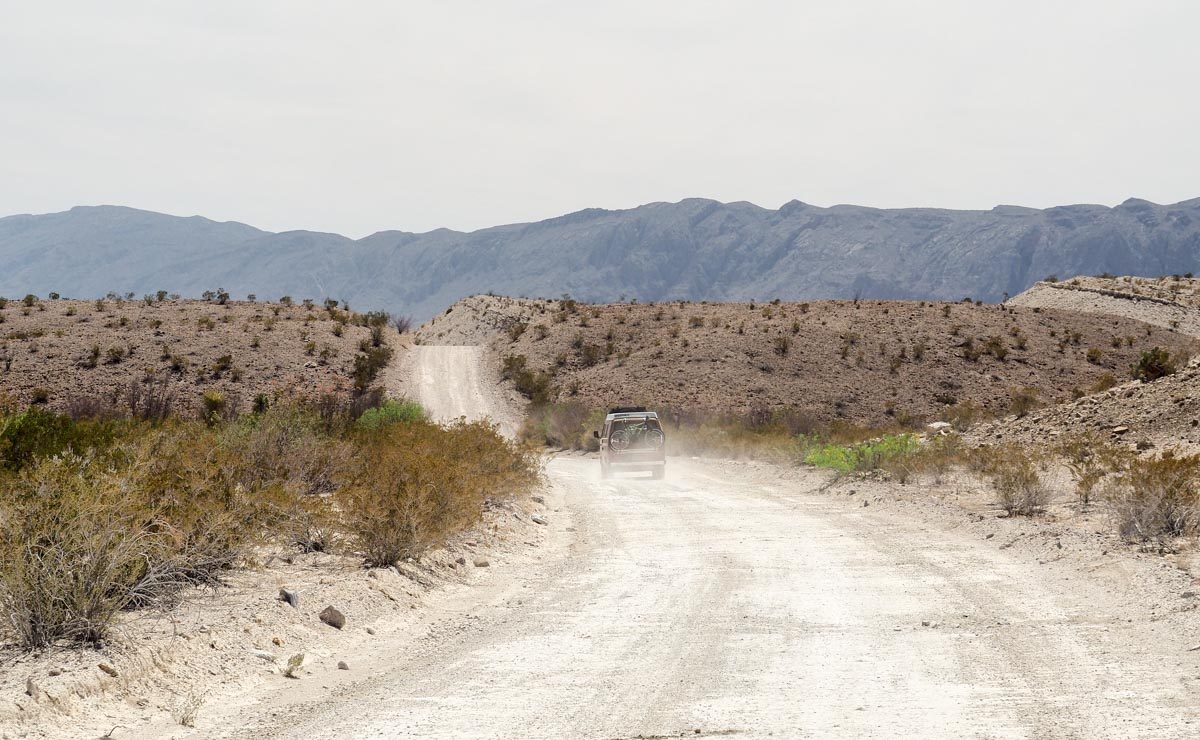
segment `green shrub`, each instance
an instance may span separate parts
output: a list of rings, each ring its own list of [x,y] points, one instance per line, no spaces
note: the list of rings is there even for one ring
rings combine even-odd
[[[75,422],[68,416],[50,411],[39,406],[32,406],[25,411],[0,414],[0,468],[12,471],[18,471],[38,460],[70,451],[82,454],[94,449],[107,449],[123,430],[123,425],[117,421],[86,420]]]
[[[369,430],[376,430],[397,423],[410,423],[424,420],[426,416],[425,411],[419,404],[406,400],[397,400],[389,399],[381,406],[365,411],[356,422],[358,427]]]
[[[830,469],[842,474],[880,469],[895,459],[911,455],[918,450],[919,444],[915,437],[909,434],[885,435],[883,437],[855,444],[819,444],[809,449],[804,458],[805,463],[818,467]]]
[[[352,376],[355,390],[360,394],[366,392],[374,382],[379,374],[388,364],[394,352],[388,345],[381,346],[370,346],[363,348],[361,352],[355,356]]]
[[[202,406],[201,415],[203,420],[210,425],[216,423],[222,419],[227,412],[227,400],[224,394],[212,389],[204,391],[201,398]]]
[[[1149,382],[1175,373],[1177,364],[1168,351],[1156,346],[1151,349],[1142,352],[1138,361],[1132,368],[1132,378],[1144,382]]]

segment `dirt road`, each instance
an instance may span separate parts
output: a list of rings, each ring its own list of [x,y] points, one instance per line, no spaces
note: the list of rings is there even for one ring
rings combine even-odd
[[[446,607],[437,626],[376,671],[371,678],[271,712],[269,706],[228,737],[657,738],[669,737],[1182,738],[1200,735],[1200,654],[1180,646],[1199,637],[1178,634],[1179,622],[1151,620],[1145,603],[1067,562],[1041,562],[960,528],[953,520],[931,521],[819,493],[820,474],[672,460],[667,480],[600,479],[593,459],[560,456],[548,464],[553,555],[541,566],[520,572],[493,567],[483,594]],[[488,392],[480,388],[477,351],[420,346],[412,358],[421,369],[420,400],[438,415],[452,417],[486,411]]]

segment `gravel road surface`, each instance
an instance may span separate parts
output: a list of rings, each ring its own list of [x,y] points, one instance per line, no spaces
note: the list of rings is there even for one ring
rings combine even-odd
[[[1200,736],[1200,653],[1181,651],[1150,622],[1130,624],[1138,606],[1077,570],[1049,567],[956,529],[954,520],[926,521],[820,494],[819,473],[772,478],[729,465],[672,460],[664,482],[632,477],[601,481],[596,460],[562,455],[550,461],[549,525],[557,553],[536,568],[515,572],[494,568],[482,598],[446,606],[437,627],[396,655],[368,679],[315,697],[224,734],[237,737],[476,738],[570,738],[762,737],[793,738],[1180,738]],[[475,348],[414,347],[418,398],[440,418],[496,413]]]

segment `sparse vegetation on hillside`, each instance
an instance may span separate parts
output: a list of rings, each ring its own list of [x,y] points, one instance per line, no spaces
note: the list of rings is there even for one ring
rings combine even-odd
[[[824,423],[881,428],[962,416],[960,406],[972,405],[975,418],[1033,411],[1036,406],[1061,403],[1135,363],[1142,352],[1156,346],[1186,353],[1190,339],[1134,321],[1051,310],[991,305],[877,301],[750,304],[671,303],[587,305],[573,300],[526,300],[476,296],[420,329],[421,341],[436,343],[466,331],[478,342],[480,326],[495,325],[496,350],[508,359],[504,374],[528,397],[537,396],[540,403],[572,401],[593,409],[620,402],[640,402],[690,413],[746,413],[754,406],[801,412]],[[1112,347],[1112,336],[1131,337],[1134,343]]]
[[[147,386],[163,386],[172,394],[177,413],[201,415],[209,411],[203,398],[207,390],[221,394],[235,413],[247,412],[252,399],[260,395],[273,396],[285,388],[310,393],[329,387],[350,387],[357,383],[364,396],[374,387],[399,335],[392,317],[380,312],[360,314],[343,311],[335,301],[331,311],[315,311],[313,300],[272,303],[234,300],[218,288],[204,301],[182,300],[163,291],[133,301],[115,293],[99,301],[35,301],[47,310],[16,316],[12,310],[0,336],[0,371],[5,371],[3,389],[21,402],[30,403],[34,389],[45,389],[49,407],[60,411],[79,404],[122,406],[133,378]]]

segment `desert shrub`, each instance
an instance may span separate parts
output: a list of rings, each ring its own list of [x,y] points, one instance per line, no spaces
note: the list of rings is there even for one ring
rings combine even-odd
[[[528,361],[525,355],[510,355],[503,358],[501,372],[503,379],[512,381],[517,391],[536,404],[544,404],[551,400],[553,393],[552,384],[553,378],[550,374],[539,371],[535,371],[528,367]]]
[[[144,581],[154,580],[146,564],[154,561],[165,535],[152,532],[120,505],[118,496],[104,496],[112,484],[96,473],[88,459],[71,456],[45,459],[26,473],[5,482],[3,506],[0,512],[0,608],[9,629],[25,647],[46,647],[59,640],[96,641],[105,636],[114,617],[137,598]]]
[[[392,316],[392,323],[393,326],[399,334],[405,334],[411,330],[413,321],[411,316],[403,315],[405,316]]]
[[[1113,512],[1121,536],[1132,541],[1149,541],[1200,533],[1200,455],[1176,455],[1170,450],[1155,458],[1133,458],[1103,491],[1103,495]]]
[[[590,433],[603,423],[601,415],[597,421],[598,412],[592,412],[585,405],[575,402],[565,403],[546,403],[533,406],[529,411],[520,431],[520,438],[530,443],[555,448],[591,450],[598,450],[598,443]]]
[[[424,422],[386,426],[362,440],[353,471],[337,494],[341,521],[355,551],[361,553],[368,566],[390,565],[404,558],[420,556],[426,549],[476,522],[487,499],[503,498],[536,481],[540,475],[536,458],[501,438],[493,426],[483,423],[459,423],[443,428]]]
[[[806,463],[818,467],[827,468],[842,474],[880,469],[898,458],[911,455],[917,451],[919,444],[914,436],[907,434],[883,435],[883,436],[856,444],[819,444],[810,449],[803,458]]]
[[[207,423],[214,424],[225,417],[227,409],[227,400],[224,394],[212,389],[208,389],[202,394],[201,403],[201,418]]]
[[[1026,416],[1032,411],[1038,408],[1041,404],[1038,397],[1039,391],[1036,387],[1019,387],[1010,390],[1010,401],[1009,412],[1019,418]]]
[[[357,425],[363,429],[374,430],[394,423],[409,423],[426,419],[425,410],[417,403],[406,400],[387,400],[381,406],[365,411],[357,420]]]
[[[393,353],[391,348],[386,345],[364,347],[361,352],[355,356],[352,376],[355,390],[360,393],[365,392],[374,382],[378,375],[390,362]]]
[[[1055,451],[1059,454],[1075,480],[1076,490],[1080,504],[1086,507],[1090,504],[1095,489],[1105,477],[1119,468],[1123,462],[1121,452],[1092,432],[1082,432],[1065,437],[1058,442]]]
[[[890,473],[897,481],[904,483],[918,475],[931,475],[938,481],[948,472],[963,463],[964,451],[961,437],[953,434],[935,437],[921,446],[912,454],[897,456],[886,461],[882,468]]]
[[[1134,379],[1144,382],[1149,382],[1176,373],[1177,364],[1168,351],[1157,346],[1142,352],[1139,359],[1132,369],[1131,374]]]
[[[773,338],[773,350],[777,355],[785,356],[790,352],[791,341],[790,337],[783,335],[779,335]]]
[[[1050,500],[1050,491],[1044,483],[1038,470],[1038,460],[1030,450],[1013,444],[981,449],[977,454],[976,465],[984,475],[990,478],[997,493],[1001,507],[1010,515],[1032,516],[1043,511]]]
[[[959,401],[954,396],[946,394],[936,399],[940,402],[947,404],[947,408],[941,412],[941,419],[951,424],[956,431],[963,432],[967,431],[976,423],[990,416],[983,408],[970,399]]]
[[[1089,363],[1095,364],[1099,364],[1104,352],[1100,348],[1094,347],[1087,349],[1086,358]]]
[[[587,343],[580,348],[580,362],[583,367],[591,367],[603,361],[605,357],[605,352],[604,348],[597,344]]]
[[[1108,390],[1117,385],[1116,379],[1112,373],[1107,372],[1102,374],[1090,388],[1090,392],[1095,393],[1099,393]]]
[[[184,586],[218,583],[228,569],[242,565],[262,544],[273,543],[313,550],[344,546],[375,565],[401,553],[412,555],[476,521],[487,497],[503,496],[538,479],[537,458],[508,443],[486,424],[458,424],[445,428],[412,416],[412,404],[384,402],[378,415],[412,419],[406,423],[354,424],[355,410],[365,397],[331,391],[328,419],[317,402],[285,398],[249,417],[233,418],[229,412],[210,413],[204,421],[118,419],[119,399],[95,407],[104,417],[77,420],[36,407],[18,411],[0,402],[0,614],[0,631],[33,648],[59,641],[103,639],[120,610],[171,602]]]
[[[984,347],[984,352],[990,354],[996,359],[1003,362],[1007,358],[1008,350],[1000,336],[991,336],[986,341]]]
[[[506,332],[510,342],[516,342],[524,333],[528,327],[528,322],[523,321],[519,321],[513,323],[507,327]]]
[[[41,459],[72,451],[82,454],[94,449],[108,449],[122,430],[120,425],[111,420],[88,420],[77,422],[66,415],[53,412],[37,406],[32,406],[23,411],[0,413],[0,469],[17,471]]]
[[[66,453],[37,459],[19,474],[9,474],[0,490],[0,597],[9,628],[26,647],[43,647],[61,639],[92,641],[104,638],[115,615],[125,608],[168,602],[185,585],[217,582],[220,572],[242,559],[252,544],[259,542],[273,522],[272,512],[282,511],[270,491],[243,487],[229,472],[236,457],[217,447],[210,433],[187,426],[138,438],[104,453]]]

